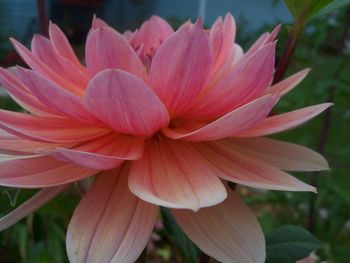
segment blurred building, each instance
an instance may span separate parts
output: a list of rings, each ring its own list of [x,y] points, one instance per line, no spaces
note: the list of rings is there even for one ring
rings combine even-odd
[[[223,16],[229,11],[233,13],[239,25],[249,30],[254,30],[259,28],[265,24],[275,24],[279,22],[290,22],[291,18],[287,10],[282,1],[276,0],[178,0],[68,0],[46,0],[46,9],[49,18],[62,27],[65,32],[68,36],[73,45],[80,45],[84,40],[91,23],[91,19],[94,14],[104,19],[110,24],[121,31],[129,28],[133,29],[140,25],[140,23],[152,15],[157,14],[170,21],[175,26],[184,21],[190,18],[193,20],[200,16],[204,19],[204,25],[210,26],[217,16]],[[0,59],[11,59],[11,54],[6,54],[11,49],[9,44],[8,37],[13,36],[28,46],[32,35],[38,31],[38,24],[37,0],[0,0]]]

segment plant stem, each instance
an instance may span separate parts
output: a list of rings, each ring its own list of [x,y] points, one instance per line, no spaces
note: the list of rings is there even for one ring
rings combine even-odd
[[[203,253],[202,254],[200,258],[199,263],[209,263],[211,258],[207,255]]]
[[[37,6],[39,22],[40,33],[45,36],[48,37],[48,23],[49,25],[48,19],[45,2],[45,0],[37,0]]]
[[[307,8],[305,8],[299,17],[295,21],[292,29],[289,33],[286,45],[285,44],[284,50],[280,59],[278,63],[274,77],[273,83],[276,83],[280,81],[283,77],[288,67],[290,62],[293,55],[299,39],[302,34],[304,28],[305,22],[305,15],[307,11]]]

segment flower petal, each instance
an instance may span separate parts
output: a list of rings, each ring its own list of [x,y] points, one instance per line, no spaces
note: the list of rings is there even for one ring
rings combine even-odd
[[[273,76],[275,60],[275,42],[267,45],[245,60],[244,60],[234,67],[230,74],[229,74],[210,89],[206,93],[196,104],[193,109],[186,113],[186,117],[191,118],[205,118],[209,119],[218,117],[263,95],[264,91],[271,82]]]
[[[131,262],[135,262],[149,240],[154,226],[158,210],[156,206],[150,204],[143,201],[132,195],[128,189],[127,184],[128,169],[124,167],[120,170],[113,170],[100,175],[94,183],[92,187],[84,197],[76,209],[68,228],[67,239],[67,246],[68,256],[71,262],[80,263],[90,263],[94,262],[105,263],[116,262],[114,263]]]
[[[155,139],[148,142],[145,147],[145,151],[143,157],[139,160],[133,162],[131,168],[129,178],[129,185],[130,189],[135,195],[148,202],[164,206],[176,208],[186,208],[196,210],[202,207],[214,205],[223,201],[226,197],[226,193],[225,188],[214,172],[208,166],[206,162],[188,143],[179,141],[175,142],[164,138],[157,140]]]
[[[53,110],[49,108],[38,100],[22,82],[22,81],[17,78],[13,73],[0,67],[0,81],[3,86],[10,94],[14,99],[19,104],[30,112],[37,115],[48,116],[56,114]]]
[[[328,170],[329,168],[327,161],[318,153],[307,148],[299,145],[280,141],[261,137],[256,138],[238,139],[229,139],[225,140],[225,144],[240,153],[248,156],[252,158],[269,164],[280,169],[290,171],[311,171]]]
[[[93,141],[71,149],[59,147],[54,150],[49,152],[49,154],[59,159],[71,161],[81,166],[98,170],[109,170],[119,165],[126,160],[134,160],[138,159],[142,156],[143,148],[143,139],[130,136],[110,134],[109,135],[96,139]]]
[[[35,116],[28,114],[14,112],[2,110],[0,110],[0,128],[1,128],[10,133],[22,138],[31,140],[47,142],[64,143],[76,143],[96,138],[110,132],[110,130],[95,127],[84,124],[77,121],[72,122],[70,119],[56,118],[48,118]]]
[[[225,17],[223,21],[219,18],[214,24],[209,33],[210,39],[212,43],[213,48],[214,60],[214,66],[213,71],[215,72],[225,64],[226,60],[230,55],[234,46],[236,31],[236,26],[235,21],[232,14],[228,13]]]
[[[51,22],[50,21],[49,30],[49,34],[51,42],[53,46],[56,50],[58,54],[72,62],[84,75],[87,73],[86,69],[80,62],[74,52],[68,40],[65,35],[59,27],[55,24]]]
[[[303,124],[316,116],[334,104],[330,103],[324,103],[316,105],[307,107],[293,111],[269,117],[264,120],[256,125],[251,127],[248,129],[237,134],[232,135],[232,137],[256,137],[263,136],[280,132],[294,128]]]
[[[106,22],[99,18],[95,15],[93,15],[92,28],[92,29],[96,29],[102,27],[109,27],[109,26]]]
[[[59,194],[65,189],[67,188],[67,185],[61,185],[63,186],[52,187],[41,190],[32,197],[15,209],[5,216],[0,219],[0,232],[7,228],[13,225],[25,217],[32,212],[38,209],[44,205]]]
[[[265,92],[265,94],[278,94],[282,97],[284,95],[295,87],[307,76],[311,69],[307,68],[303,70],[298,72],[283,80],[268,88]]]
[[[280,31],[281,27],[281,25],[277,25],[271,33],[265,32],[267,33],[262,34],[258,39],[247,51],[244,55],[244,58],[246,58],[258,51],[266,45],[273,42],[276,38]]]
[[[78,95],[82,95],[82,89],[77,86],[73,83],[61,76],[53,69],[49,67],[44,63],[24,46],[22,44],[15,40],[11,38],[10,40],[17,51],[18,53],[30,68],[35,71],[42,75],[58,84],[60,86]]]
[[[115,130],[119,132],[141,136],[149,136],[161,128],[167,125],[169,121],[169,116],[163,104],[148,86],[140,79],[133,75],[121,70],[110,69],[102,72],[95,76],[90,82],[86,92],[85,99],[87,109],[98,118],[111,126]]]
[[[60,55],[53,45],[50,40],[44,37],[39,35],[35,35],[32,40],[31,49],[32,49],[32,53],[36,56],[49,67],[55,70],[56,73],[68,80],[79,88],[79,89],[84,90],[87,84],[88,78],[87,74],[83,74],[77,67],[76,65],[66,58]]]
[[[86,45],[86,61],[89,74],[92,77],[101,71],[112,68],[117,69],[121,69],[136,75],[142,79],[146,79],[146,75],[144,67],[141,61],[125,37],[110,27],[103,26],[93,30],[89,33]]]
[[[202,28],[200,19],[195,25],[188,24],[181,28],[164,42],[157,51],[153,58],[150,70],[150,80],[151,86],[167,107],[174,115],[179,115],[188,109],[197,98],[203,89],[207,81],[210,72],[212,68],[212,50],[208,35]]]
[[[72,93],[58,86],[54,83],[33,71],[22,68],[18,68],[18,71],[24,83],[32,92],[38,99],[50,108],[55,110],[55,112],[60,112],[64,116],[98,125],[101,125],[101,122],[95,119],[91,114],[87,112],[83,103],[83,98]]]
[[[36,152],[41,151],[44,149],[50,149],[63,145],[58,144],[43,142],[33,141],[20,138],[12,134],[6,132],[0,129],[0,153],[11,154],[38,153]],[[66,146],[70,146],[72,145],[68,145]]]
[[[208,162],[217,170],[217,174],[224,179],[230,181],[243,185],[258,188],[275,190],[298,191],[309,191],[316,192],[316,189],[312,186],[308,185],[294,177],[270,165],[252,157],[241,153],[230,145],[230,141],[224,140],[215,142],[211,142],[203,144],[196,144],[197,149]]]
[[[35,155],[18,156],[0,155],[0,170],[2,171],[0,175],[0,185],[5,186],[27,188],[39,188],[55,186],[65,184],[83,179],[84,178],[94,175],[98,172],[95,170],[83,168],[69,163],[59,161],[49,156]]]
[[[132,43],[136,48],[143,45],[144,50],[147,54],[151,54],[155,50],[174,32],[172,28],[165,20],[158,16],[152,16],[150,19],[144,22],[138,32],[134,36]]]
[[[277,98],[269,95],[265,95],[265,96],[255,100],[230,112],[218,119],[194,131],[186,132],[179,130],[175,129],[171,129],[167,127],[162,129],[163,133],[167,136],[173,139],[183,139],[191,141],[208,141],[221,139],[229,136],[233,134],[249,128],[251,126],[259,122],[267,116],[276,102]]]
[[[233,191],[228,189],[228,198],[222,203],[212,207],[201,209],[197,212],[173,209],[172,212],[177,222],[193,242],[205,253],[221,262],[233,262],[256,263],[261,263],[265,262],[265,241],[263,233],[255,216],[252,212]]]

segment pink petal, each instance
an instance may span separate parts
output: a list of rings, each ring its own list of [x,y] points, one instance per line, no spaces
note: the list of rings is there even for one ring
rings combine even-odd
[[[163,42],[174,32],[172,28],[165,20],[160,17],[156,16],[152,16],[148,21],[144,22],[139,30],[135,35],[132,42],[135,47],[139,47],[142,43],[146,53],[150,54],[160,46],[162,42]]]
[[[95,29],[89,33],[86,45],[86,61],[88,70],[91,77],[104,70],[113,68],[116,69],[121,69],[136,75],[142,79],[146,79],[145,69],[141,61],[125,37],[110,27],[100,27]]]
[[[56,73],[64,77],[82,90],[84,90],[87,84],[88,78],[87,74],[83,74],[76,65],[66,58],[60,55],[53,45],[50,40],[46,38],[39,35],[35,35],[32,40],[32,44],[31,45],[32,49],[32,53],[36,56],[49,67],[55,70]]]
[[[99,18],[95,15],[93,17],[92,25],[92,29],[96,29],[102,27],[109,27],[109,26],[106,22]]]
[[[101,174],[79,204],[75,211],[68,228],[67,239],[67,246],[68,256],[71,262],[80,263],[97,262],[101,263],[120,262],[135,262],[148,242],[150,238],[156,219],[158,210],[156,206],[150,204],[142,201],[130,193],[127,186],[128,169],[124,166],[121,170],[114,170]]]
[[[327,161],[318,153],[307,148],[299,145],[280,141],[261,137],[255,137],[257,138],[237,139],[228,139],[224,142],[230,147],[241,154],[248,156],[256,160],[261,161],[283,170],[292,171],[311,171],[328,170],[329,168]]]
[[[71,161],[81,166],[98,170],[109,170],[119,165],[126,160],[135,160],[141,158],[143,150],[143,139],[123,135],[109,134],[109,135],[102,137],[72,149],[58,147],[55,151],[50,152],[50,154],[59,159]]]
[[[87,73],[86,69],[80,62],[74,52],[68,40],[65,35],[57,25],[51,22],[50,21],[49,30],[49,34],[51,42],[57,53],[71,62],[81,71],[81,73],[85,75]]]
[[[262,34],[258,39],[250,48],[244,55],[244,58],[246,58],[250,56],[262,48],[266,45],[273,42],[279,33],[280,29],[281,29],[281,25],[277,25],[271,33],[265,32],[267,33]]]
[[[202,99],[197,102],[193,109],[186,113],[186,117],[203,118],[214,118],[231,111],[236,108],[249,102],[263,95],[264,91],[271,82],[274,70],[275,46],[275,42],[267,45],[251,56],[237,65],[235,67],[227,76],[206,92]]]
[[[226,193],[225,188],[214,172],[208,166],[206,162],[188,143],[179,141],[177,142],[163,138],[162,139],[149,141],[146,145],[143,157],[139,160],[133,162],[131,168],[129,178],[129,186],[131,191],[140,198],[148,202],[168,207],[179,208],[186,208],[194,210],[219,203],[226,198]]]
[[[39,117],[27,114],[8,111],[0,110],[0,128],[1,128],[10,133],[22,138],[31,140],[47,142],[66,143],[75,143],[93,139],[101,136],[111,131],[104,129],[95,127],[84,124],[77,121],[73,121],[69,119],[57,118],[51,118]]]
[[[307,68],[307,69],[302,70],[283,80],[268,88],[265,92],[267,94],[278,94],[282,97],[284,95],[295,87],[307,76],[311,69]]]
[[[7,228],[13,225],[25,217],[32,212],[38,209],[44,205],[63,191],[67,186],[63,184],[62,186],[52,187],[41,190],[32,197],[15,209],[5,216],[0,219],[0,232]]]
[[[60,112],[64,116],[83,121],[89,122],[93,124],[101,124],[101,122],[97,121],[91,114],[87,112],[83,103],[83,98],[72,93],[58,86],[54,83],[33,71],[24,69],[22,68],[18,68],[18,71],[24,83],[40,101],[56,112]]]
[[[85,99],[87,109],[98,118],[111,126],[118,132],[140,136],[149,136],[161,128],[167,125],[169,121],[169,116],[163,104],[148,86],[140,79],[135,76],[120,70],[110,69],[102,72],[95,76],[90,82],[86,92]]]
[[[61,76],[55,71],[56,70],[49,67],[44,63],[36,56],[32,53],[20,43],[13,39],[10,39],[13,45],[17,51],[18,53],[30,68],[42,75],[58,84],[60,86],[78,95],[82,95],[82,91],[79,87],[72,83],[68,80],[63,77],[65,76]]]
[[[212,68],[212,50],[208,35],[202,28],[201,22],[199,19],[193,27],[191,24],[184,26],[165,41],[160,47],[153,58],[150,70],[150,80],[151,86],[167,107],[174,115],[182,113],[191,106],[203,89],[207,81],[210,72]]]
[[[280,132],[294,128],[303,124],[309,120],[313,118],[334,104],[330,103],[324,103],[322,104],[307,107],[286,113],[273,116],[267,118],[261,122],[254,126],[242,132],[233,135],[232,137],[256,137],[263,136]]]
[[[191,141],[209,141],[221,139],[244,130],[259,122],[267,116],[276,102],[277,98],[269,95],[264,96],[230,112],[218,119],[194,131],[188,132],[181,131],[181,126],[179,131],[175,129],[171,129],[167,127],[162,130],[165,135],[173,139],[183,139]]]
[[[5,186],[25,188],[41,188],[55,186],[70,183],[97,174],[96,170],[83,168],[72,164],[59,161],[51,157],[38,155],[14,156],[9,156],[1,155],[0,166],[1,173],[0,176],[0,185]]]
[[[173,209],[172,212],[178,223],[193,242],[205,253],[221,262],[233,262],[256,263],[261,263],[265,262],[265,242],[263,233],[255,216],[252,212],[233,191],[228,189],[228,198],[222,203],[212,207],[200,209],[197,213],[187,210],[179,210]]]
[[[44,116],[52,116],[55,112],[39,101],[21,81],[11,72],[0,67],[0,81],[6,90],[7,89],[16,102],[26,109],[34,114]]]
[[[209,33],[210,39],[212,43],[214,56],[214,66],[213,70],[216,71],[224,64],[226,60],[230,55],[232,51],[231,51],[234,46],[236,31],[236,26],[235,21],[232,14],[228,13],[225,17],[224,21],[219,20],[214,24]]]
[[[196,145],[197,149],[207,161],[209,161],[213,168],[217,169],[217,174],[224,179],[230,181],[243,185],[258,188],[275,190],[298,191],[309,191],[316,192],[316,189],[312,186],[308,185],[294,177],[270,165],[252,157],[241,153],[238,149],[231,147],[230,142],[231,141],[223,140],[222,141],[206,143],[207,144]]]
[[[0,130],[0,153],[11,154],[36,153],[45,149],[51,149],[62,145],[57,144],[42,142],[34,141],[23,139],[6,132],[2,130]],[[72,145],[68,145],[66,146],[70,146]]]

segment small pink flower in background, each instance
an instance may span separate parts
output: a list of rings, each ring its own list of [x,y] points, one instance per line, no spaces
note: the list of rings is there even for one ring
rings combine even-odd
[[[297,261],[296,263],[314,263],[318,262],[318,258],[319,259],[316,254],[315,252],[312,252],[309,256],[303,259]]]
[[[254,215],[233,191],[225,186],[226,181],[263,189],[316,192],[315,188],[302,182],[284,171],[312,171],[328,169],[327,162],[318,154],[304,147],[263,137],[299,126],[329,107],[329,102],[269,117],[271,110],[283,95],[295,87],[309,73],[307,68],[272,86],[275,60],[275,39],[279,29],[263,34],[246,53],[235,41],[236,28],[233,17],[229,13],[224,19],[219,18],[209,31],[203,30],[200,18],[195,24],[186,21],[176,32],[162,19],[154,16],[143,24],[139,30],[122,35],[96,17],[87,38],[85,58],[86,66],[80,63],[63,33],[54,23],[50,25],[49,39],[38,35],[34,36],[30,51],[12,38],[13,45],[31,70],[18,67],[0,70],[1,83],[11,95],[29,114],[0,110],[0,135],[1,161],[0,185],[21,188],[43,188],[35,196],[0,220],[0,229],[5,229],[64,190],[69,184],[95,175],[94,182],[74,212],[67,232],[67,249],[70,262],[134,262],[149,241],[158,213],[158,206],[169,207],[178,223],[197,246],[209,255],[223,262],[265,262],[265,243],[263,233]]]

